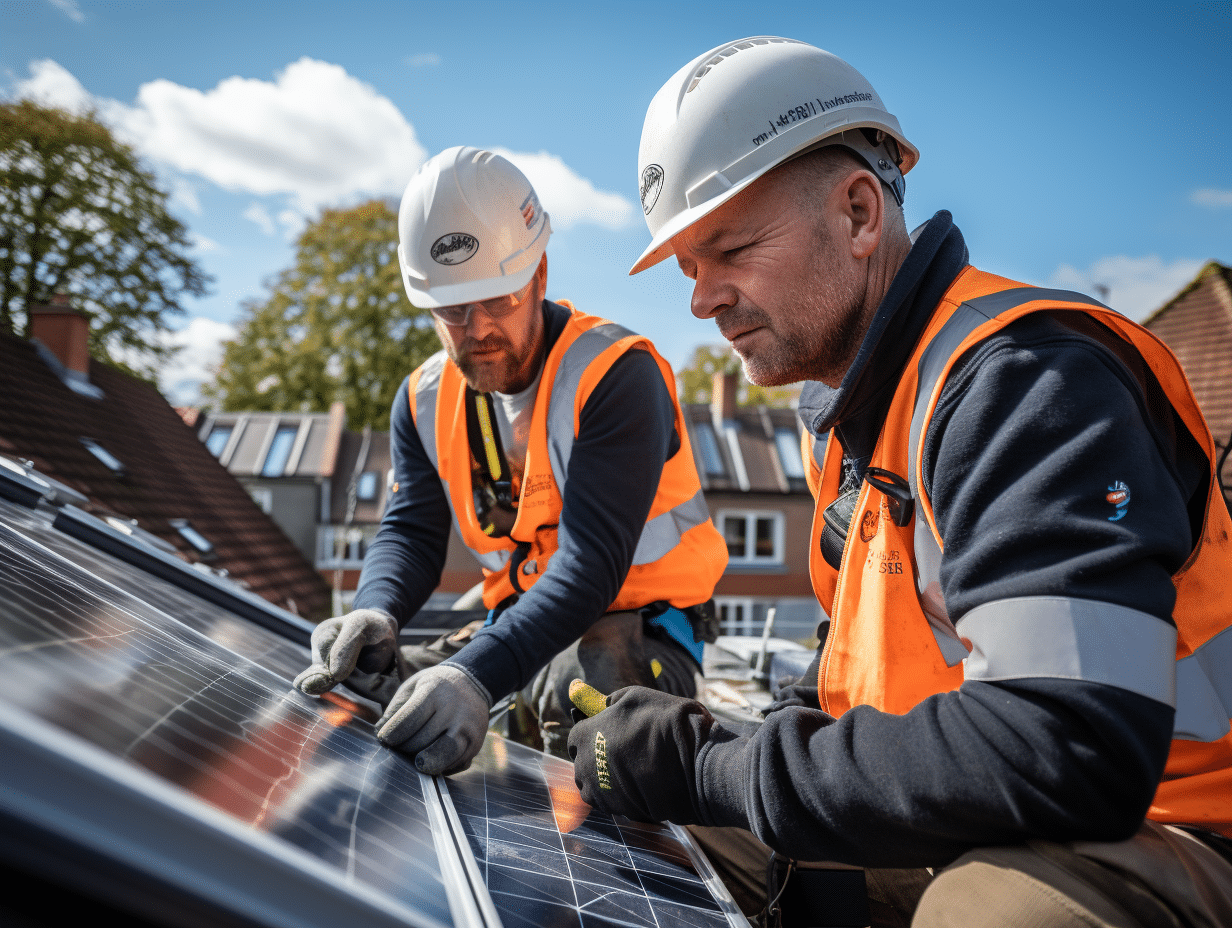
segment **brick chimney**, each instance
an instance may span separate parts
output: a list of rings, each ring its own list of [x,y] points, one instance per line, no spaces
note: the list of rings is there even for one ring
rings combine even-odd
[[[89,324],[87,317],[70,305],[68,295],[56,294],[52,297],[51,305],[34,305],[29,308],[31,338],[39,340],[67,369],[88,376],[89,360],[88,342]]]
[[[711,408],[712,418],[717,428],[724,422],[734,420],[737,403],[736,398],[738,382],[738,375],[734,373],[724,373],[720,371],[713,375],[712,385]]]

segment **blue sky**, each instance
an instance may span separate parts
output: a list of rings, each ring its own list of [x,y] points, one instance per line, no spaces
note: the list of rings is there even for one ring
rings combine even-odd
[[[947,208],[965,235],[976,266],[1029,282],[1085,290],[1108,286],[1112,305],[1139,319],[1168,299],[1210,258],[1232,264],[1232,3],[1116,4],[705,3],[304,2],[4,0],[0,4],[0,96],[32,96],[69,106],[91,105],[139,150],[173,196],[174,208],[196,237],[198,258],[217,281],[211,296],[190,302],[179,340],[188,347],[163,386],[173,401],[189,401],[245,301],[264,297],[263,281],[290,263],[294,233],[321,208],[398,194],[423,159],[456,143],[502,149],[530,175],[553,219],[548,292],[649,335],[678,367],[698,344],[720,342],[713,324],[689,316],[687,283],[671,261],[631,279],[626,272],[649,238],[637,206],[636,153],[646,106],[663,82],[692,58],[728,40],[760,34],[801,38],[847,59],[868,78],[922,155],[908,179],[907,218],[910,227]]]

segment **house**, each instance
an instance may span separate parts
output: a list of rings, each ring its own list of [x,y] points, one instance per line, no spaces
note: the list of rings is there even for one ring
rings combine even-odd
[[[737,405],[737,374],[716,374],[710,404],[684,404],[693,452],[712,519],[728,543],[729,564],[714,593],[723,633],[727,635],[761,635],[769,608],[775,608],[774,636],[803,641],[814,638],[818,624],[826,618],[812,591],[809,568],[810,536],[814,506],[806,484],[800,452],[802,428],[795,409]]]
[[[390,435],[365,427],[360,433],[346,429],[344,404],[335,402],[327,413],[254,412],[195,413],[191,417],[200,439],[315,566],[333,591],[332,610],[338,615],[349,609],[357,586],[364,555],[377,531],[386,506],[391,479]],[[478,564],[453,532],[440,585],[425,608],[444,609],[483,578]]]
[[[1232,461],[1226,452],[1232,439],[1232,268],[1210,260],[1192,281],[1167,303],[1144,320],[1143,325],[1164,341],[1180,361],[1213,434],[1222,459],[1221,482],[1226,497],[1232,504]]]
[[[305,558],[198,441],[194,433],[154,387],[88,356],[88,320],[62,300],[30,309],[32,340],[0,334],[0,454],[60,483],[77,507],[106,520],[112,530],[140,536],[208,572],[223,574],[280,607],[310,618],[322,618],[329,605],[329,589]]]

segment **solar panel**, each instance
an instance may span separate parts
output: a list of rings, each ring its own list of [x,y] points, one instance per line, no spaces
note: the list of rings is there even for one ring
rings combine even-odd
[[[574,784],[572,764],[491,734],[470,769],[444,781],[481,875],[505,928],[540,926],[603,928],[610,926],[675,926],[695,928],[748,924],[683,828],[640,824],[594,810],[583,801]]]
[[[405,756],[381,747],[354,704],[304,697],[289,683],[309,658],[303,644],[277,633],[278,616],[257,623],[199,595],[58,531],[48,507],[28,508],[0,500],[0,752],[0,855],[21,866],[23,834],[52,835],[68,849],[112,860],[149,880],[257,924],[340,925],[491,928],[530,925],[747,925],[683,830],[614,820],[585,808],[573,785],[571,765],[492,735],[471,771],[448,779],[423,777]]]

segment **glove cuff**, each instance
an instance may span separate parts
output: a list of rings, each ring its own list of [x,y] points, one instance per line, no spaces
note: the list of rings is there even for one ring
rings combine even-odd
[[[712,726],[709,738],[698,754],[695,769],[694,793],[697,798],[697,810],[700,824],[711,826],[731,826],[749,829],[749,818],[745,806],[751,759],[751,747],[749,739],[732,732],[717,723]]]
[[[487,688],[465,667],[446,661],[438,666],[443,671],[448,671],[464,679],[474,687],[484,700],[489,710],[493,704],[493,699]]]

